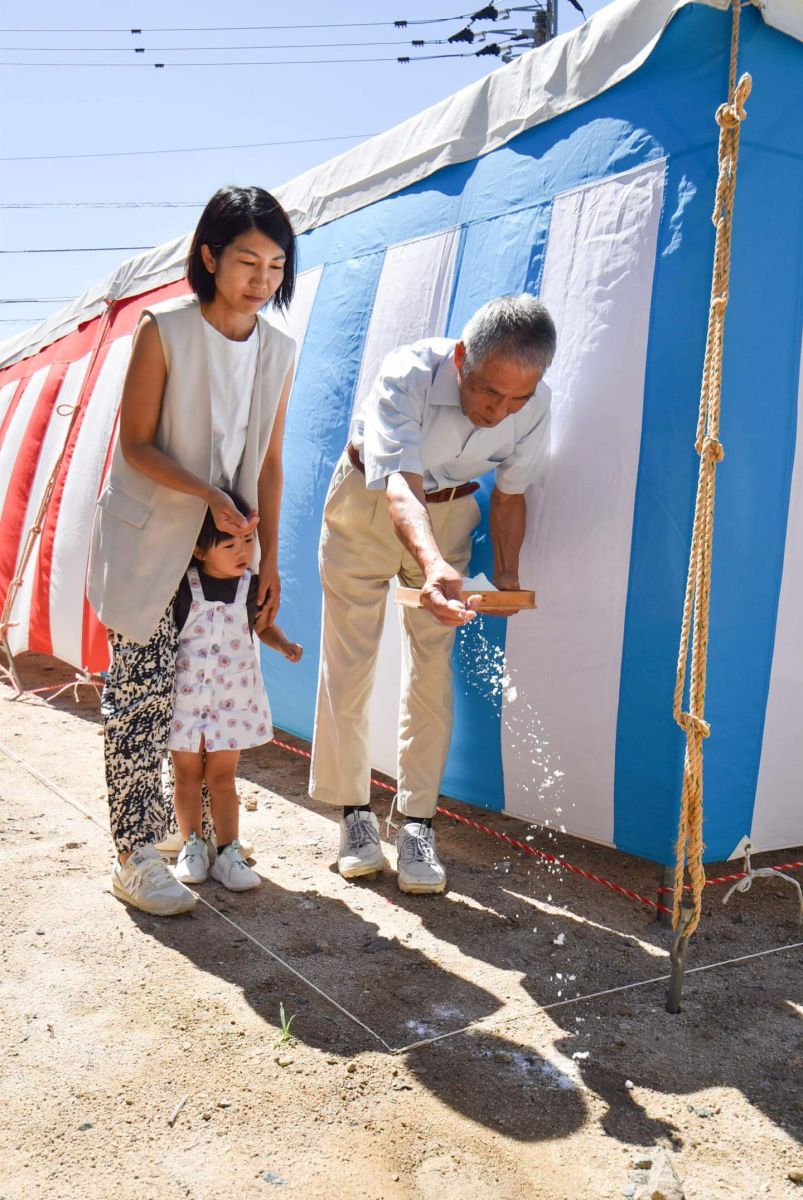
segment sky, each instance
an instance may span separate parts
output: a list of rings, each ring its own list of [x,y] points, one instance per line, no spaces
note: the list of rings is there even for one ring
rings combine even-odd
[[[154,246],[193,229],[205,201],[221,184],[257,184],[269,190],[433,104],[498,68],[499,59],[474,56],[466,45],[410,47],[411,38],[442,39],[466,26],[463,16],[477,9],[461,0],[300,0],[290,6],[271,0],[77,0],[66,6],[62,0],[0,0],[0,341],[30,327],[104,277],[139,248]],[[583,19],[568,0],[558,0],[559,33],[575,30]],[[526,28],[532,14],[512,11],[509,18],[476,26],[481,29]],[[446,53],[468,49],[468,56],[398,64],[396,56]],[[583,0],[588,17],[608,0]],[[428,22],[395,30],[395,19]]]

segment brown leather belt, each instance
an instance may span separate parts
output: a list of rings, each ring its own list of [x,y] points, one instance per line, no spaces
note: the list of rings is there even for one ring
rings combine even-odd
[[[480,487],[479,482],[472,481],[452,488],[448,488],[433,492],[425,493],[425,499],[427,504],[446,502],[454,499],[458,499],[472,494]],[[358,451],[350,441],[347,447],[347,454],[352,465],[363,474],[365,474],[365,468]]]

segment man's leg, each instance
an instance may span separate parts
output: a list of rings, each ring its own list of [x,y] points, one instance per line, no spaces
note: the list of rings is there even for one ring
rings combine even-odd
[[[325,508],[319,559],[323,593],[322,642],[309,790],[312,797],[345,810],[341,819],[338,867],[345,878],[376,873],[384,865],[376,819],[368,810],[370,793],[369,704],[385,611],[389,579],[398,571],[402,552],[391,526],[384,492],[368,492],[362,476],[346,461],[338,464]]]
[[[399,724],[398,775],[398,808],[405,820],[396,842],[399,850],[399,885],[402,890],[416,893],[439,892],[445,888],[445,874],[435,852],[430,822],[436,811],[442,775],[449,747],[452,724],[452,674],[451,661],[455,629],[440,625],[425,609],[401,608],[402,633],[402,673]],[[471,534],[479,519],[479,508],[471,496],[429,507],[436,541],[445,560],[464,574],[471,556]],[[399,578],[404,586],[420,587],[424,581],[419,566],[405,553]]]

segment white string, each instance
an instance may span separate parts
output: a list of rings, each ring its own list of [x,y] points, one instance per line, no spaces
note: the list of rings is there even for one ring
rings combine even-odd
[[[671,976],[666,974],[556,1001],[543,1005],[528,1004],[527,1011],[479,1019],[460,1028],[394,1048],[369,1026],[239,925],[202,897],[196,897],[219,918],[241,934],[381,1044],[390,1055],[398,1056],[476,1030],[507,1025],[526,1017],[548,1012],[555,1009],[667,981]],[[27,771],[67,803],[76,809],[105,832],[106,826],[78,801],[5,744],[0,741],[0,751]],[[687,969],[687,975],[715,969],[786,951],[803,948],[801,941]]]
[[[201,896],[197,896],[198,900],[213,912],[217,917],[231,926],[315,992],[382,1045],[388,1052],[392,1052],[392,1048],[380,1035],[300,972]],[[19,755],[4,744],[0,742],[0,751],[27,771],[67,803],[79,811],[105,833],[107,827],[79,802]]]

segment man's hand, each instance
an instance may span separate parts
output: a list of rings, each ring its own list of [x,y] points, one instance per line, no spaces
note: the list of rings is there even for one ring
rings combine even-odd
[[[497,574],[492,581],[499,591],[519,591],[520,587],[518,576],[511,572]],[[482,607],[482,615],[512,616],[522,610],[507,607],[503,609],[493,607],[493,598],[486,597],[485,602]],[[468,603],[471,604],[473,598],[469,597]]]
[[[274,624],[280,603],[281,591],[281,584],[276,556],[264,555],[260,562],[257,598],[257,606],[258,610],[255,627],[258,636],[266,627]]]
[[[442,559],[435,562],[427,571],[424,585],[421,590],[421,599],[422,607],[432,614],[441,624],[452,627],[459,627],[474,619],[476,613],[462,601],[463,580],[461,574]]]

